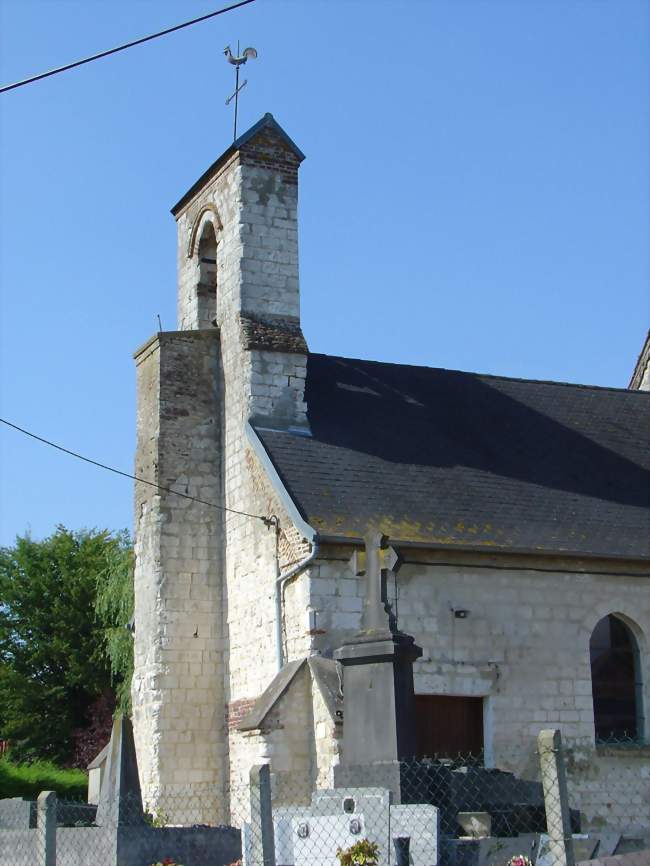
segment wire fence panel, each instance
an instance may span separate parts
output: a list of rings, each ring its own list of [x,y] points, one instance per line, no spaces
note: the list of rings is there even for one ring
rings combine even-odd
[[[116,858],[117,844],[116,834],[111,826],[96,826],[97,809],[95,805],[77,801],[66,801],[58,800],[57,807],[56,859],[57,864],[83,862],[82,858],[92,856],[98,863],[111,861]]]
[[[242,860],[242,866],[344,866],[358,862],[373,866],[529,866],[526,858],[538,866],[568,866],[597,857],[602,862],[593,866],[648,866],[648,854],[638,856],[639,863],[619,860],[621,855],[650,847],[650,769],[641,748],[620,754],[620,744],[591,748],[588,758],[578,746],[562,746],[556,731],[547,731],[525,750],[501,750],[496,766],[486,766],[482,753],[337,769],[335,788],[317,788],[311,778],[261,765],[220,791],[161,792],[142,806],[138,797],[98,806],[42,796],[37,803],[19,799],[0,801],[0,866],[148,866],[166,861],[184,866],[228,866]]]
[[[16,798],[0,801],[2,805],[2,811],[0,815],[0,866],[32,866],[37,863],[38,851],[42,846],[42,832],[37,830],[37,816],[36,803]]]
[[[241,828],[196,823],[193,819],[204,812],[193,796],[181,796],[167,803],[175,816],[173,820],[159,809],[154,812],[144,812],[138,798],[125,798],[104,808],[77,801],[56,800],[54,821],[47,827],[36,804],[24,800],[0,801],[0,866],[120,866],[148,866],[159,863],[167,863],[171,866],[226,866],[241,858]],[[13,810],[15,827],[8,827]],[[50,846],[46,845],[49,830]]]
[[[611,828],[623,833],[650,835],[650,749],[646,750],[645,762],[641,754],[622,754],[615,752],[607,753],[607,749],[599,749],[600,754],[597,764],[582,761],[580,754],[567,754],[567,775],[570,800],[583,815],[583,826],[588,829]]]

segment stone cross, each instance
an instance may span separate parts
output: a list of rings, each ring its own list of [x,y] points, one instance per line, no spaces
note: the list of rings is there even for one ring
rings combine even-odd
[[[343,688],[344,702],[344,738],[341,765],[345,767],[381,762],[393,762],[412,758],[416,752],[413,671],[413,662],[422,655],[422,649],[416,645],[413,637],[398,631],[387,598],[385,581],[388,571],[398,569],[399,557],[388,545],[388,538],[378,531],[370,530],[365,537],[365,562],[358,573],[365,574],[364,604],[360,631],[350,637],[335,651],[334,656],[344,668]]]
[[[364,537],[365,547],[365,578],[366,588],[362,621],[362,627],[364,631],[386,631],[388,626],[384,604],[382,565],[382,549],[386,547],[387,539],[381,532],[371,531]]]
[[[397,624],[396,617],[388,600],[387,589],[389,572],[396,573],[401,565],[401,559],[399,555],[388,543],[388,537],[379,531],[371,530],[364,536],[365,551],[364,555],[366,591],[362,619],[362,630],[367,631],[389,631],[394,634],[397,630]]]

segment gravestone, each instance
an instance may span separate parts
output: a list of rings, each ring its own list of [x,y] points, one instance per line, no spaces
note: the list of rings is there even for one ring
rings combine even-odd
[[[295,863],[294,843],[295,835],[294,820],[308,820],[310,813],[309,807],[277,807],[273,812],[275,851],[275,858],[276,866],[288,866]],[[251,861],[246,859],[251,846],[247,843],[250,832],[250,825],[245,825],[245,831],[243,835],[244,861],[245,866]]]
[[[410,856],[409,863],[413,866],[433,866],[438,863],[439,813],[438,809],[431,805],[393,805],[390,809],[390,834],[391,842],[397,838],[404,837],[410,838]]]
[[[478,812],[460,811],[457,816],[457,820],[463,831],[463,836],[471,838],[482,838],[491,836],[491,817],[489,813],[482,811]]]
[[[580,834],[574,834],[572,837],[575,862],[590,860],[596,855],[600,840],[595,836]],[[536,862],[536,866],[552,866],[556,863],[552,848],[551,839],[547,833],[540,834],[540,839]]]
[[[346,849],[362,839],[374,840],[365,825],[364,816],[360,814],[340,815],[315,816],[306,818],[293,818],[292,829],[294,860],[294,866],[339,866],[336,855],[337,849]]]
[[[106,758],[106,762],[95,823],[99,826],[136,826],[145,824],[140,788],[136,753],[131,722],[127,718],[121,717],[114,720]]]
[[[615,831],[609,831],[605,830],[597,833],[590,833],[591,837],[598,839],[598,847],[594,856],[598,858],[605,857],[613,855],[620,841],[621,834]]]
[[[438,862],[439,812],[435,806],[425,805],[393,806],[390,790],[377,788],[322,789],[314,793],[310,807],[281,807],[274,810],[275,863],[279,866],[338,866],[336,852],[338,848],[345,849],[364,838],[379,845],[378,866],[392,866],[395,861],[394,838],[410,838],[410,866],[435,866]],[[250,828],[244,831],[244,866],[249,866]]]
[[[390,844],[389,832],[390,822],[391,794],[389,790],[378,788],[365,788],[351,787],[340,789],[327,789],[314,792],[312,803],[312,811],[314,815],[337,815],[348,817],[353,814],[362,815],[363,833],[357,838],[365,838],[379,845],[379,866],[387,866],[392,860],[388,855]]]

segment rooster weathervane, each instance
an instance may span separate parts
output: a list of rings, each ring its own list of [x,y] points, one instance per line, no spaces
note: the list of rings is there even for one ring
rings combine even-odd
[[[239,73],[240,67],[246,63],[248,59],[257,59],[257,50],[252,47],[246,47],[240,56],[239,51],[239,43],[238,41],[237,56],[233,56],[230,46],[226,46],[224,53],[229,63],[235,67],[236,77],[234,93],[227,99],[225,104],[227,106],[234,100],[235,105],[234,110],[234,136],[233,140],[236,140],[237,136],[238,97],[240,92],[248,82],[244,80],[240,87],[239,82]]]

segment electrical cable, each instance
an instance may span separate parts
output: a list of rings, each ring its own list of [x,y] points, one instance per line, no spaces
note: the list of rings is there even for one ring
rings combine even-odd
[[[111,55],[135,46],[212,18],[256,1],[254,0],[242,0],[229,6],[147,36],[129,42],[116,47],[79,60],[4,86],[0,86],[0,94],[54,75]]]
[[[158,484],[91,459],[35,434],[1,417],[0,422],[20,432],[29,437],[60,451],[95,466],[155,488],[166,493],[170,493],[189,500],[226,512],[261,520],[267,526],[271,525],[274,518],[270,518],[219,505]]]

